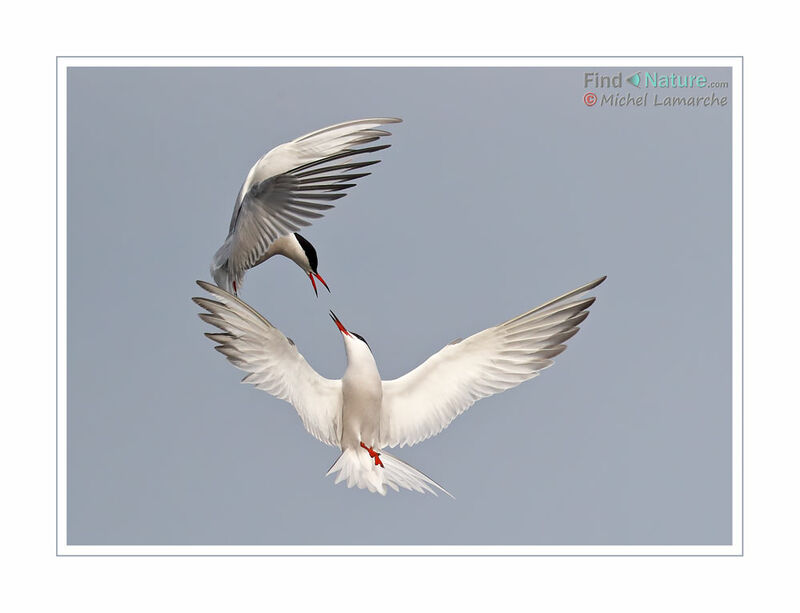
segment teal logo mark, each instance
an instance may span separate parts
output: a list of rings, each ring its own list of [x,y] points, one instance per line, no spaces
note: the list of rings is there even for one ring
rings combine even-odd
[[[626,79],[627,82],[631,83],[634,87],[639,87],[640,83],[640,74],[641,73],[637,72]]]

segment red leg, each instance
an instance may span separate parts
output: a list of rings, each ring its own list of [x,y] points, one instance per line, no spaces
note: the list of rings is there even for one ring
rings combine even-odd
[[[374,458],[375,462],[375,465],[384,468],[383,464],[379,457],[381,454],[378,452],[374,451],[372,447],[368,447],[362,442],[360,442],[361,447],[368,451],[371,458]]]

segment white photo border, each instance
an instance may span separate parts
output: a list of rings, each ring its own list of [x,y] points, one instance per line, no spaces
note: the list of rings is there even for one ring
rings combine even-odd
[[[56,90],[57,288],[56,516],[56,556],[743,556],[743,168],[743,58],[739,56],[574,56],[552,57],[400,56],[273,57],[146,56],[58,56],[56,60]],[[67,199],[66,181],[67,163],[67,70],[71,67],[582,67],[588,65],[595,67],[617,66],[726,67],[732,70],[730,97],[732,124],[732,400],[732,532],[730,545],[540,546],[535,545],[495,546],[378,546],[119,546],[115,545],[93,546],[67,544],[67,461],[66,403],[67,395],[66,327],[67,283],[66,215]]]

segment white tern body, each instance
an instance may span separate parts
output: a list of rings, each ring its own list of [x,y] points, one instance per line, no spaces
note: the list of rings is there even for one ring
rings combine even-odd
[[[332,316],[343,337],[348,365],[341,380],[326,379],[313,370],[290,340],[242,300],[209,283],[197,281],[213,298],[193,298],[205,311],[200,317],[223,332],[206,334],[235,366],[249,373],[242,380],[294,405],[307,431],[320,440],[343,451],[327,474],[339,473],[335,482],[347,481],[347,485],[385,494],[386,488],[449,493],[424,474],[385,452],[385,448],[415,444],[437,434],[479,399],[509,389],[541,373],[566,347],[565,342],[577,333],[595,299],[581,296],[604,281],[602,277],[496,326],[445,346],[416,368],[396,380],[382,381],[373,355],[365,340]]]

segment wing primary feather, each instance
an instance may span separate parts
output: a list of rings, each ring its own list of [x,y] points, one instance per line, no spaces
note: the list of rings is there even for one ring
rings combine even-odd
[[[348,127],[369,124],[380,125],[397,123],[401,123],[403,119],[390,117],[383,117],[381,118],[368,118],[348,121],[322,128],[296,138],[293,142],[301,142],[326,133]],[[369,128],[364,129],[368,130]]]
[[[606,280],[607,275],[605,275],[593,281],[563,295],[546,302],[529,312],[529,313],[542,310],[549,306],[590,290],[596,287]]]
[[[347,142],[348,145],[355,145],[364,144],[376,141],[381,137],[378,135],[365,135],[361,137]]]
[[[324,158],[318,159],[299,166],[289,171],[288,174],[295,175],[298,171],[302,171],[310,168],[324,164],[330,161],[358,155],[380,151],[391,147],[391,143],[358,149],[349,149]]]
[[[533,322],[545,321],[549,318],[572,309],[578,312],[586,309],[594,303],[595,299],[594,296],[580,301],[561,305],[551,310],[543,310],[539,307],[504,322],[501,326],[510,327],[515,324],[521,325],[528,322],[524,321],[529,319]],[[555,306],[556,302],[551,304]]]
[[[371,175],[372,173],[367,172],[365,173],[356,173],[336,175],[330,175],[316,176],[308,178],[305,178],[298,180],[298,184],[302,185],[309,184],[313,184],[321,182],[330,181],[340,182],[347,181],[353,181]],[[347,186],[350,187],[355,186],[355,184]]]
[[[301,215],[305,218],[313,219],[317,219],[323,217],[323,214],[314,212],[303,208],[290,205],[286,205],[286,211],[291,212],[297,213]]]
[[[334,201],[343,198],[348,194],[340,193],[318,193],[320,194],[303,193],[302,196],[304,198],[309,198],[318,200],[329,201]]]
[[[292,191],[299,191],[303,192],[308,191],[325,190],[336,191],[348,189],[356,186],[356,183],[335,183],[333,184],[321,184],[299,185],[295,187]],[[310,195],[305,195],[305,197],[310,197]]]
[[[329,166],[324,166],[301,172],[296,172],[296,169],[292,171],[292,175],[299,178],[312,176],[323,173],[341,170],[355,170],[382,162],[380,160],[371,160],[367,161],[355,162]]]
[[[205,336],[211,340],[218,343],[223,343],[227,342],[232,339],[237,338],[229,332],[224,333],[204,333]]]
[[[321,203],[316,203],[295,198],[290,198],[287,202],[294,205],[301,206],[309,208],[316,210],[327,210],[335,206]]]
[[[200,297],[195,297],[191,299],[197,304],[203,308],[210,312],[214,312],[215,308],[224,307],[223,303],[208,298]]]

